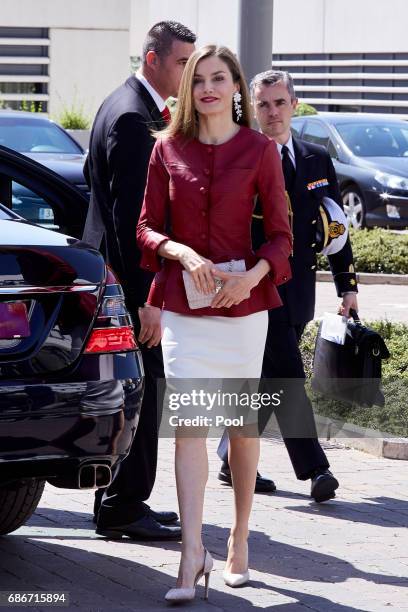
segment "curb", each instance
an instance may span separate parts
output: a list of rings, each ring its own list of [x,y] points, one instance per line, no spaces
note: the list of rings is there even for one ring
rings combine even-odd
[[[383,458],[408,461],[408,440],[403,438],[379,438],[375,439],[369,438],[344,438],[340,439],[334,438],[333,441],[342,446],[365,452],[372,455]]]
[[[408,285],[408,274],[396,274],[374,273],[357,273],[357,282],[360,284],[377,284],[400,285]],[[333,277],[331,272],[327,271],[316,271],[316,280],[319,282],[333,282]]]
[[[408,438],[397,438],[389,434],[375,430],[360,427],[351,423],[347,423],[319,415],[315,415],[316,426],[319,439],[338,445],[345,448],[350,448],[383,458],[408,461]],[[270,418],[265,433],[275,436],[281,434],[275,418]]]
[[[319,437],[323,437],[324,433],[327,440],[344,447],[362,451],[375,456],[390,459],[403,460],[408,461],[408,438],[397,438],[390,434],[376,430],[361,427],[354,424],[315,415],[316,424]],[[332,434],[333,429],[336,433]]]

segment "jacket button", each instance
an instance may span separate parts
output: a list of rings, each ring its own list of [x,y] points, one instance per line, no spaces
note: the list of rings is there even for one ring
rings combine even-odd
[[[207,150],[208,153],[211,154],[212,154],[213,150],[212,147],[208,147]]]
[[[316,243],[312,243],[311,246],[312,248],[316,247]]]
[[[311,267],[311,271],[312,270],[316,269],[316,265],[312,265]]]
[[[316,224],[316,220],[315,218],[312,222],[312,224]]]
[[[283,276],[282,280],[285,281],[287,280],[287,276]]]
[[[200,191],[202,194],[206,194],[207,193],[207,189],[204,187],[200,187]]]
[[[204,174],[208,176],[210,174],[210,170],[207,168],[204,169]]]
[[[204,218],[207,214],[207,211],[206,210],[202,210],[201,213]]]
[[[206,238],[206,234],[204,232],[202,235],[201,233],[201,238],[204,239]]]

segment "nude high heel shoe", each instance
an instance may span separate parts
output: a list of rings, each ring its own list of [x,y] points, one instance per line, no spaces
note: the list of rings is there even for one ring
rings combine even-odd
[[[245,572],[241,573],[231,573],[224,569],[223,575],[224,581],[226,585],[234,588],[246,584],[250,578],[249,572],[248,568]],[[229,548],[231,538],[229,538],[227,546]]]
[[[209,585],[210,573],[213,568],[213,560],[209,552],[204,548],[204,561],[203,566],[196,575],[194,582],[194,586],[190,588],[173,588],[168,591],[165,596],[165,600],[174,604],[181,603],[195,599],[196,590],[196,586],[199,580],[204,576],[205,580],[205,592],[204,599],[208,600],[209,590]]]

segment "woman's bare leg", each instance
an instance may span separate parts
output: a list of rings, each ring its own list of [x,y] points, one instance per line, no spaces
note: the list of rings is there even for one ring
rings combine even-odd
[[[234,518],[232,527],[226,567],[226,572],[237,573],[244,573],[248,568],[248,553],[247,540],[249,532],[248,522],[252,506],[255,487],[260,445],[258,436],[254,433],[253,437],[245,437],[235,432],[230,432],[229,453],[229,463],[231,471],[234,493]]]
[[[200,437],[187,437],[186,431],[176,436],[175,466],[177,491],[179,505],[182,535],[182,553],[177,583],[177,587],[192,587],[197,573],[203,567],[204,552],[202,540],[202,524],[205,487],[208,477],[208,462],[205,433]]]

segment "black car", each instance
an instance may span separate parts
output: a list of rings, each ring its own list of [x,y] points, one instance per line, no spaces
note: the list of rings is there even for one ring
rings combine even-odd
[[[408,227],[408,125],[405,121],[382,115],[350,113],[327,113],[323,112],[316,115],[296,117],[291,121],[294,134],[307,141],[324,146],[331,155],[337,174],[343,199],[344,208],[352,226],[356,228],[378,226],[382,227],[403,228]]]
[[[57,173],[89,197],[89,189],[84,178],[83,167],[86,155],[84,150],[78,142],[63,128],[42,114],[18,111],[0,110],[0,145],[24,154]],[[41,198],[14,180],[12,187],[14,210],[28,220],[55,230],[53,211]]]
[[[11,182],[17,181],[43,199],[52,208],[58,229],[79,236],[86,209],[86,197],[53,172],[33,161],[0,146],[0,535],[8,533],[22,525],[36,508],[46,481],[58,487],[83,488],[108,485],[112,468],[129,450],[137,426],[143,390],[143,367],[121,287],[114,275],[106,266],[100,253],[78,239],[31,224],[12,211]]]

